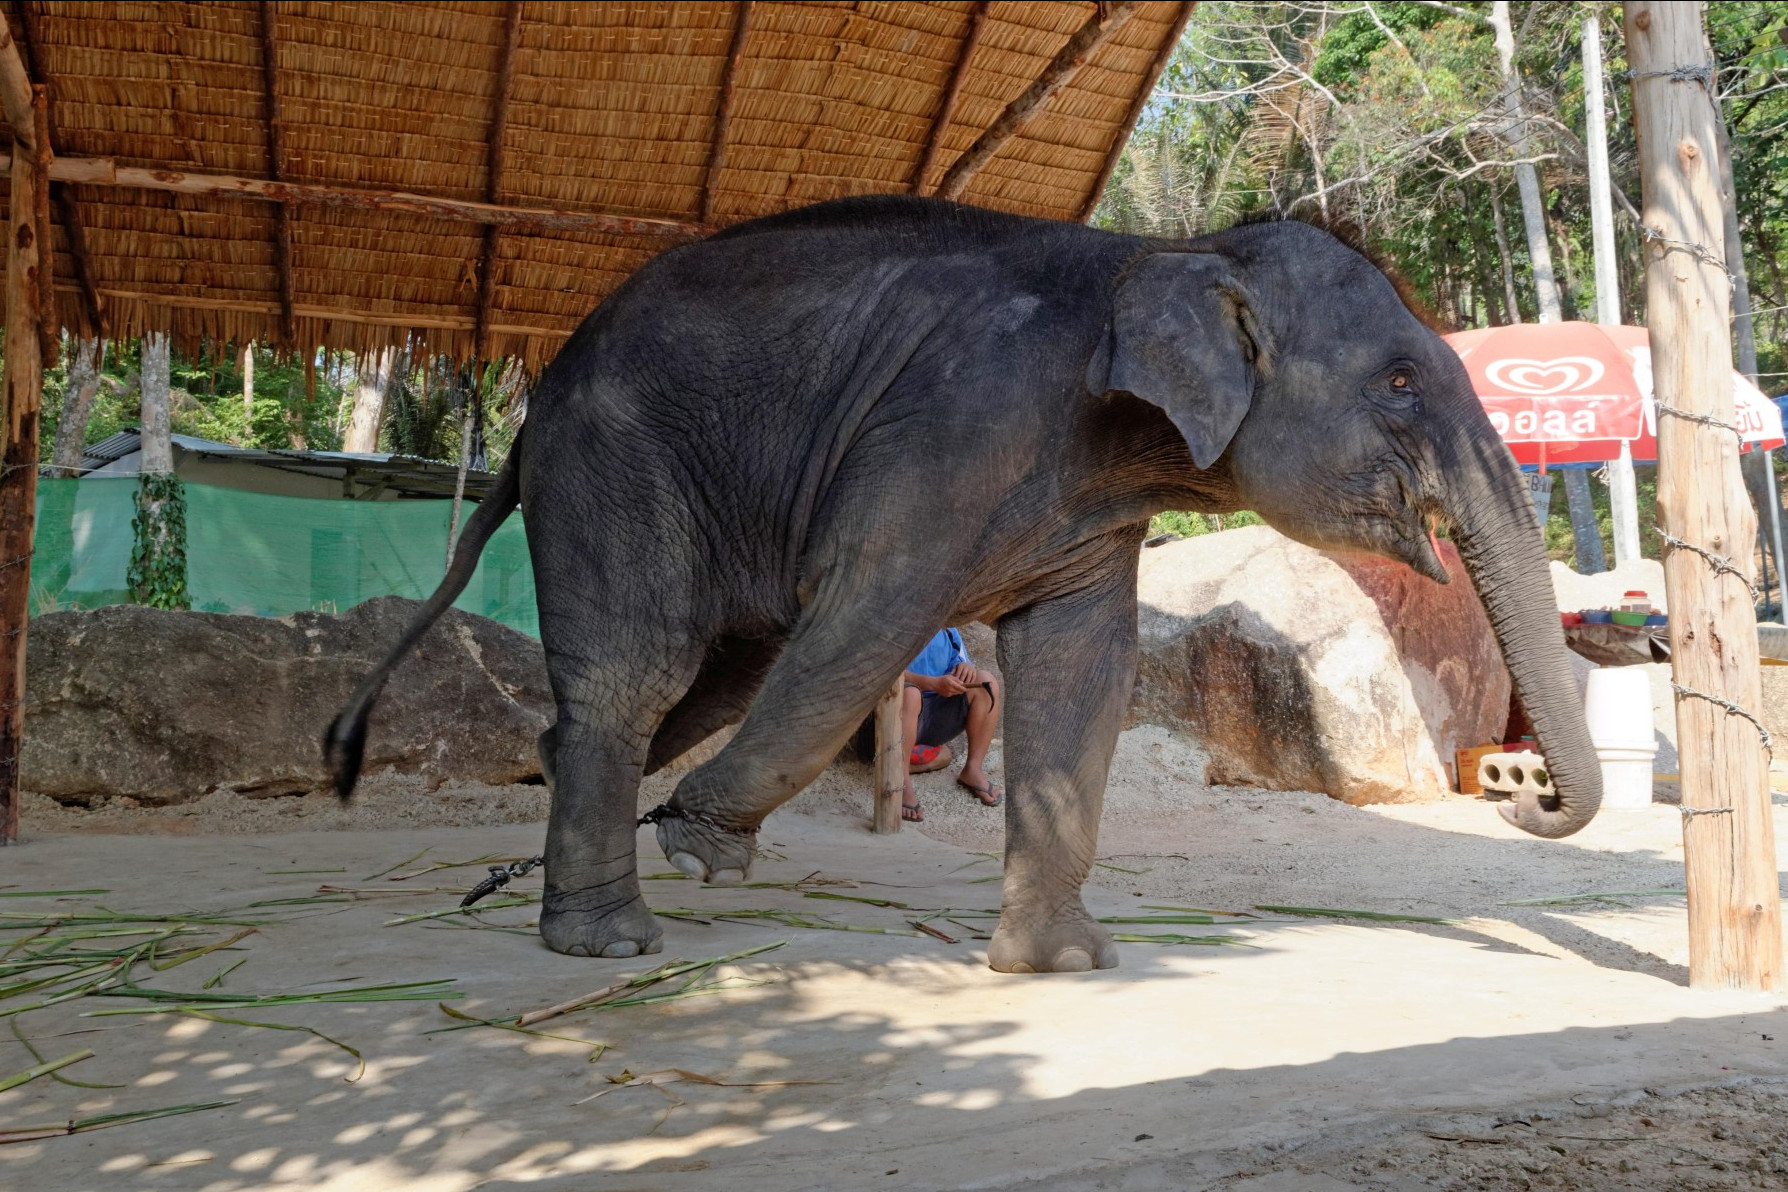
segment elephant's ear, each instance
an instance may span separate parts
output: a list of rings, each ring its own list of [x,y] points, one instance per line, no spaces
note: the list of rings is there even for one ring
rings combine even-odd
[[[1144,257],[1123,275],[1115,291],[1111,331],[1088,365],[1087,382],[1091,392],[1126,391],[1163,409],[1181,432],[1199,469],[1208,468],[1222,455],[1250,407],[1256,374],[1263,363],[1259,328],[1242,287],[1224,258],[1213,253],[1165,252]]]

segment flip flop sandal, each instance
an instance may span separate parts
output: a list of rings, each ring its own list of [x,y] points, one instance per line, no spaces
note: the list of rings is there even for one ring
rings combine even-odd
[[[984,786],[976,786],[962,781],[958,778],[957,785],[970,792],[983,806],[991,808],[999,805],[1001,796],[991,782]]]
[[[922,807],[919,803],[907,804],[903,802],[901,809],[901,817],[904,822],[919,823],[924,822],[924,815]]]

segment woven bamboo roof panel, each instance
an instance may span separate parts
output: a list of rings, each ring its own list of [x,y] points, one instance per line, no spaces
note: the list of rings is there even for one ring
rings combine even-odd
[[[1192,6],[1179,0],[1048,2],[953,0],[613,0],[596,4],[551,0],[307,3],[22,0],[7,13],[34,81],[49,87],[57,185],[70,188],[84,241],[83,263],[113,336],[166,329],[186,346],[255,340],[306,352],[320,346],[362,350],[419,335],[429,351],[543,362],[601,299],[654,254],[715,228],[824,199],[864,193],[930,193],[957,170],[960,201],[1058,220],[1084,218]],[[66,326],[89,328],[67,228],[56,229],[57,308]]]

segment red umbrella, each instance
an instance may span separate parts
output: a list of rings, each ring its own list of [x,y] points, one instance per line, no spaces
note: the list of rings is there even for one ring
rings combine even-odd
[[[1554,324],[1524,324],[1455,333],[1444,337],[1460,356],[1489,417],[1521,465],[1597,463],[1618,457],[1624,441],[1636,461],[1656,461],[1656,412],[1653,399],[1649,337],[1645,328],[1566,322]],[[1742,375],[1734,372],[1734,422],[1742,427],[1745,444],[1773,448],[1785,443],[1780,410]]]

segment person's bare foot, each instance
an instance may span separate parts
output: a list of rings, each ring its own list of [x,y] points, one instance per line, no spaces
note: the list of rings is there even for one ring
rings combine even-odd
[[[1001,793],[982,769],[966,767],[957,777],[957,783],[968,791],[987,808],[999,805]]]
[[[903,821],[915,823],[924,822],[924,813],[909,777],[903,790],[901,816]]]

